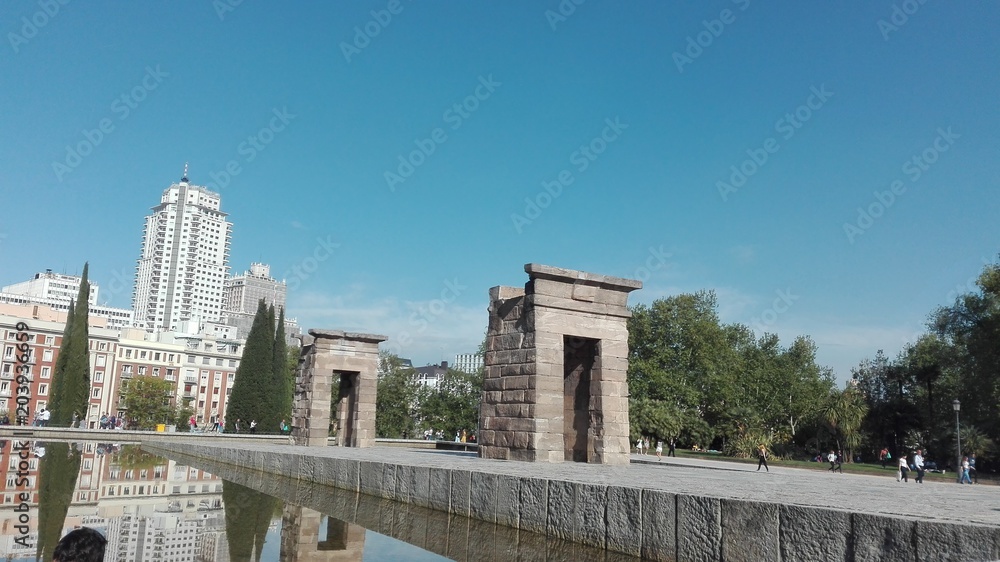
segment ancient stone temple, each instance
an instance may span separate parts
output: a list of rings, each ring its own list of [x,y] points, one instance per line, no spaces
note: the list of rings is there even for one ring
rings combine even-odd
[[[496,287],[490,289],[489,324],[486,343],[484,388],[480,419],[479,456],[486,458],[549,462],[571,461],[604,464],[628,464],[630,452],[627,373],[628,342],[627,321],[631,314],[627,307],[627,295],[643,285],[638,281],[534,264],[524,266],[529,278],[524,288]]]
[[[292,421],[292,437],[296,445],[327,446],[333,405],[337,406],[336,440],[338,445],[352,447],[369,447],[375,445],[375,411],[377,387],[378,343],[387,340],[385,336],[322,330],[309,330],[309,337],[304,338],[297,372]]]

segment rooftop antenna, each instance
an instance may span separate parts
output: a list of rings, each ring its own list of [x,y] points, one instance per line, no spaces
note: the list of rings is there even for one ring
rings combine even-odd
[[[186,162],[184,166],[184,171],[183,176],[181,179],[182,182],[188,182],[188,163]]]

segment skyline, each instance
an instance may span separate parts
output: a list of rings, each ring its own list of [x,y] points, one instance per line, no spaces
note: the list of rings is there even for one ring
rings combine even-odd
[[[845,11],[823,6],[776,6],[745,0],[671,6],[643,1],[621,7],[592,3],[422,4],[401,0],[287,8],[232,2],[136,6],[64,4],[20,0],[0,6],[0,69],[13,80],[0,94],[9,134],[0,139],[4,207],[18,211],[0,219],[0,286],[19,282],[45,269],[78,274],[86,260],[107,304],[130,308],[143,219],[188,162],[190,182],[217,191],[233,225],[230,275],[262,260],[288,282],[288,313],[303,327],[372,332],[390,336],[384,347],[423,366],[476,350],[485,333],[489,287],[524,285],[526,262],[643,280],[630,305],[703,288],[717,291],[721,319],[776,333],[787,347],[796,335],[809,335],[818,345],[818,360],[846,381],[851,367],[882,349],[891,357],[918,336],[934,307],[950,304],[998,254],[998,116],[995,27],[1000,17],[985,7],[884,0]]]

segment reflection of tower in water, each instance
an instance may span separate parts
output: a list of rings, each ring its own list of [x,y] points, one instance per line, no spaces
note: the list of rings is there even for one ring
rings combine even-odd
[[[362,561],[366,530],[365,528],[329,517],[327,521],[325,537],[321,537],[323,515],[319,512],[308,508],[286,504],[283,508],[280,555],[281,562],[325,562]]]

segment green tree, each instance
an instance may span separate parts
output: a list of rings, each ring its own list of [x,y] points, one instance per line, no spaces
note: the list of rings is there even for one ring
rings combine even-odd
[[[67,426],[72,422],[74,413],[78,414],[82,420],[86,415],[90,393],[89,336],[89,289],[88,272],[89,264],[85,263],[77,299],[71,303],[72,314],[68,314],[66,329],[53,375],[48,408],[51,412],[50,424],[54,426]]]
[[[436,388],[428,391],[421,396],[419,411],[419,415],[425,428],[443,431],[444,435],[450,436],[463,430],[474,433],[479,423],[479,408],[482,395],[483,381],[482,373],[471,374],[449,368]]]
[[[226,413],[227,426],[233,426],[237,420],[242,420],[241,426],[247,429],[251,420],[256,420],[261,428],[266,431],[272,431],[273,427],[262,425],[262,421],[273,418],[277,413],[277,404],[273,382],[274,323],[270,321],[267,307],[263,299],[259,301],[258,309],[246,342],[240,364],[236,371],[232,394],[229,398]]]
[[[398,356],[384,351],[380,352],[377,389],[376,414],[376,433],[378,437],[391,438],[411,437],[416,434],[418,421],[421,386],[417,381],[412,368],[404,368]]]
[[[289,420],[291,413],[293,392],[294,392],[292,375],[289,371],[288,358],[288,347],[286,341],[284,307],[279,312],[273,345],[272,358],[272,385],[274,389],[275,404],[274,419],[266,420],[270,425],[263,425],[266,432],[278,432],[281,419]]]
[[[827,402],[822,411],[823,417],[827,423],[836,442],[838,451],[843,451],[849,462],[854,456],[854,450],[860,444],[861,435],[859,431],[868,409],[863,395],[854,388],[849,387],[843,390],[835,390],[830,394]]]
[[[133,419],[139,429],[148,430],[155,429],[157,424],[167,424],[174,421],[176,413],[171,401],[175,387],[171,382],[150,376],[137,376],[123,381],[123,394],[128,416]]]

